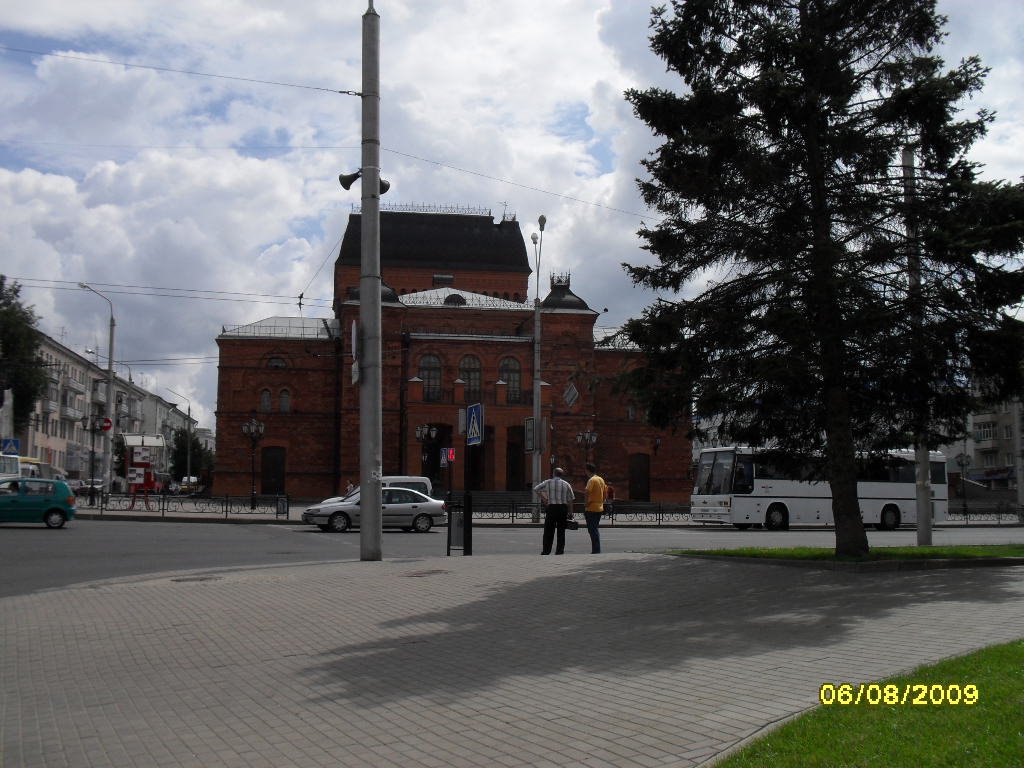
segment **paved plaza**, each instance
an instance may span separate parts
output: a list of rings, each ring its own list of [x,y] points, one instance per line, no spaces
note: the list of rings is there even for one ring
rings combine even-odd
[[[550,557],[511,555],[349,562],[163,574],[102,582],[0,599],[0,764],[6,768],[184,768],[378,766],[441,768],[445,766],[699,766],[758,733],[816,704],[821,683],[871,681],[988,645],[1024,637],[1024,567],[1002,567],[884,572],[847,572],[645,554]]]

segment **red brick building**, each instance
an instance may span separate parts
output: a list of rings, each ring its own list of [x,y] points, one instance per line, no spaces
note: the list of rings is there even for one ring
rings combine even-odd
[[[532,414],[534,311],[528,297],[529,259],[518,221],[508,217],[496,223],[489,214],[381,212],[383,463],[384,474],[429,475],[441,489],[527,490],[532,479],[524,423]],[[360,214],[351,214],[336,265],[333,319],[273,318],[224,331],[217,339],[220,352],[217,416],[218,446],[214,493],[247,494],[255,477],[256,492],[317,499],[335,494],[359,480],[359,397],[352,373],[352,329],[359,315]],[[684,436],[651,428],[638,407],[614,386],[617,375],[638,363],[638,352],[595,344],[596,312],[571,291],[569,276],[551,277],[549,292],[541,301],[541,361],[544,474],[557,462],[577,487],[585,480],[584,464],[589,454],[621,500],[686,501],[690,492],[690,445]],[[483,446],[466,449],[465,408],[472,403],[484,404]],[[258,445],[242,432],[242,424],[254,416],[266,426]],[[440,448],[455,448],[455,465],[445,467]],[[590,450],[579,438],[588,431],[598,435]]]

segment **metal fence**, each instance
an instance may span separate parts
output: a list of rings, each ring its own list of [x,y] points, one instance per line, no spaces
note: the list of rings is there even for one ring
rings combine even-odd
[[[218,515],[226,518],[232,515],[257,515],[289,518],[289,497],[281,495],[196,497],[152,494],[104,494],[91,505],[87,504],[87,496],[79,497],[79,503],[88,508],[98,508],[100,514],[141,512],[156,513],[161,515],[176,514]]]
[[[948,512],[948,522],[961,522],[969,526],[971,522],[982,523],[990,523],[994,522],[998,525],[1007,524],[1015,525],[1024,524],[1024,508],[1008,501],[1001,501],[993,505],[970,505],[966,507],[956,504],[951,499]]]
[[[528,493],[473,492],[473,519],[479,522],[498,522],[507,521],[511,524],[535,524],[543,522],[543,505],[530,501]],[[615,502],[606,505],[601,524],[613,526],[617,524],[679,525],[691,522],[689,506],[677,503],[639,502]],[[581,521],[584,508],[583,503],[575,503],[573,510]],[[465,494],[456,494],[451,503],[462,505]]]

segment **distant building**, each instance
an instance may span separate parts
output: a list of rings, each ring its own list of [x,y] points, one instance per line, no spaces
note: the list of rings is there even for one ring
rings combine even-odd
[[[527,290],[531,270],[523,235],[514,217],[495,222],[489,213],[381,212],[383,473],[429,475],[441,489],[501,491],[529,489],[532,478],[524,421],[532,415],[534,312]],[[285,493],[302,498],[321,498],[338,493],[359,479],[359,397],[353,373],[353,329],[358,325],[361,214],[351,214],[335,267],[333,318],[272,317],[247,325],[224,329],[217,339],[220,353],[214,494],[246,494],[255,478],[257,493]],[[549,291],[542,301],[541,347],[543,475],[557,463],[578,488],[585,479],[584,462],[594,459],[620,499],[686,501],[690,494],[690,445],[683,435],[651,428],[639,406],[615,388],[615,377],[641,360],[636,350],[599,346],[595,341],[597,313],[571,290],[569,275],[551,277]],[[467,405],[484,404],[483,448],[466,448],[465,419]],[[265,425],[258,443],[242,432],[242,424],[254,417]],[[448,465],[442,447],[455,449],[454,469]],[[596,432],[596,441],[589,448],[580,438]]]
[[[1018,466],[1021,461],[1023,444],[1021,438],[1022,409],[1020,400],[1011,400],[990,405],[971,415],[971,441],[965,440],[961,452],[956,456],[966,455],[965,467],[967,479],[980,484],[991,490],[1000,489],[1013,489],[1019,486]]]
[[[98,361],[71,349],[45,334],[40,334],[40,353],[48,378],[46,390],[32,411],[26,429],[17,435],[20,454],[49,463],[61,474],[74,479],[102,476],[104,432],[89,432],[85,425],[99,423],[107,414],[107,370]],[[114,415],[109,433],[116,442],[121,434],[162,434],[168,440],[175,427],[185,428],[187,417],[168,402],[135,383],[130,374],[127,380],[114,374]],[[168,471],[165,466],[155,468],[161,472]],[[120,488],[124,483],[114,482],[114,488]]]

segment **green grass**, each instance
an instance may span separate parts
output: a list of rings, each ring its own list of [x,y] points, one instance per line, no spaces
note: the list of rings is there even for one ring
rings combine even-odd
[[[733,549],[701,550],[671,550],[671,554],[728,556],[754,558],[809,560],[833,560],[857,562],[888,560],[949,559],[963,559],[1001,557],[1024,557],[1024,544],[1005,544],[1001,545],[962,545],[940,546],[872,547],[867,557],[861,558],[846,557],[836,558],[833,548],[817,547],[768,548],[753,547]]]
[[[895,685],[900,692],[904,685],[941,685],[945,691],[953,685],[977,685],[978,701],[973,705],[858,704],[821,706],[763,737],[722,762],[716,764],[716,768],[896,768],[959,768],[966,765],[988,768],[1020,768],[1024,763],[1024,639],[917,669],[913,673],[879,682]]]

